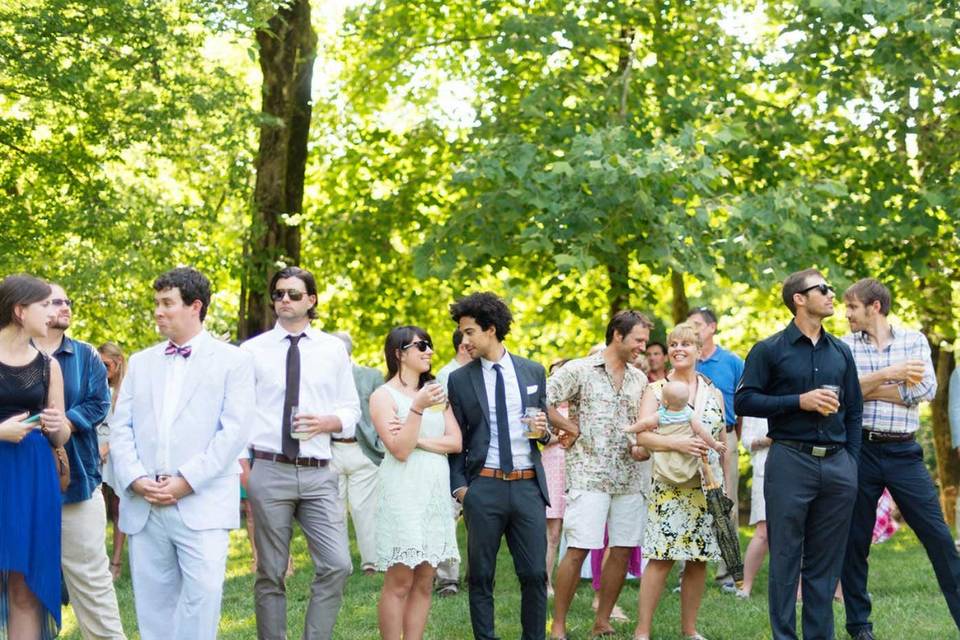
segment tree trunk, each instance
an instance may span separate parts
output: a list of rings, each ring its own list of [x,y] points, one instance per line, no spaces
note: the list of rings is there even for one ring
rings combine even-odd
[[[630,285],[628,271],[627,260],[625,256],[622,261],[618,261],[617,264],[607,264],[607,270],[609,282],[608,296],[608,300],[611,318],[619,311],[627,309],[629,304]]]
[[[671,308],[674,324],[677,324],[686,320],[689,309],[689,303],[685,291],[685,286],[682,272],[671,270],[671,282],[673,294]]]
[[[949,378],[955,366],[955,358],[953,352],[941,347],[935,347],[933,351],[934,364],[938,386],[937,394],[931,406],[932,416],[933,439],[936,457],[937,477],[940,491],[941,503],[947,521],[953,529],[955,525],[955,509],[960,483],[960,459],[952,447],[948,411],[948,400]]]
[[[268,282],[279,267],[300,263],[300,225],[311,111],[311,80],[316,51],[317,38],[311,24],[309,0],[294,0],[288,5],[283,5],[262,29],[256,31],[262,74],[262,106],[259,149],[256,161],[257,176],[254,195],[252,223],[245,250],[246,258],[238,332],[240,339],[250,337],[270,328],[274,320],[266,290]]]

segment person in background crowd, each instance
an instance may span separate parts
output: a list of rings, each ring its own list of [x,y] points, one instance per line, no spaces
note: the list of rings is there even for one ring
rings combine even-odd
[[[678,478],[667,479],[657,472],[655,464],[651,486],[644,540],[644,553],[648,560],[640,588],[638,621],[634,637],[638,640],[649,640],[654,616],[667,577],[676,561],[685,561],[680,594],[681,630],[687,640],[704,640],[697,630],[697,619],[705,585],[707,561],[717,561],[720,552],[703,490],[699,460],[705,455],[715,477],[722,478],[720,457],[700,438],[692,434],[665,435],[653,430],[646,430],[636,434],[637,444],[653,452],[654,461],[659,452],[671,452],[693,457],[693,475],[677,484]],[[664,404],[663,389],[667,382],[686,382],[693,400],[694,413],[704,429],[715,438],[721,437],[724,431],[722,394],[706,377],[695,369],[701,346],[700,334],[691,323],[681,323],[672,330],[667,339],[668,353],[672,367],[667,378],[650,384],[643,396],[640,411],[641,420],[655,415]]]
[[[53,311],[49,301],[51,287],[42,280],[26,275],[13,275],[0,280],[0,520],[4,532],[0,537],[0,636],[13,639],[48,640],[58,635],[61,619],[61,573],[60,566],[61,498],[58,480],[50,447],[64,445],[71,436],[64,413],[63,379],[59,364],[35,348],[33,341],[46,336]]]
[[[503,344],[512,323],[512,314],[502,299],[487,291],[464,296],[451,305],[450,315],[463,334],[463,341],[473,360],[451,374],[448,383],[449,402],[462,432],[463,452],[449,456],[452,493],[461,502],[467,529],[470,616],[475,639],[491,640],[495,637],[493,585],[501,540],[505,534],[521,589],[520,614],[523,640],[543,640],[546,626],[546,528],[545,507],[550,501],[538,446],[548,441],[546,413],[546,378],[543,366],[508,352]],[[527,435],[542,434],[536,440]]]
[[[731,517],[737,526],[739,513],[738,496],[739,477],[738,424],[734,406],[734,393],[743,372],[744,363],[740,357],[716,344],[714,338],[718,328],[718,320],[713,311],[706,307],[700,307],[689,311],[687,320],[699,331],[703,346],[702,352],[697,365],[697,370],[707,376],[722,393],[724,400],[724,415],[726,427],[725,442],[728,453],[723,456],[724,485],[726,494],[733,502]],[[725,590],[732,592],[735,588],[722,560],[718,565],[716,580],[724,585]]]
[[[436,571],[436,583],[435,588],[438,596],[445,597],[457,595],[460,589],[460,559],[449,559],[441,562]],[[463,335],[458,328],[452,332],[452,341],[455,356],[438,371],[436,379],[446,390],[450,374],[471,361],[471,357],[467,347],[463,343]],[[451,497],[452,513],[455,521],[459,519],[462,509],[461,505],[455,498]]]
[[[924,463],[923,450],[915,438],[919,425],[919,404],[935,397],[937,384],[928,341],[921,332],[891,326],[887,318],[892,302],[889,290],[874,278],[858,280],[845,291],[844,300],[851,333],[842,338],[853,353],[863,394],[863,443],[860,450],[856,499],[843,565],[842,582],[846,612],[846,630],[854,640],[874,640],[873,626],[869,619],[872,609],[871,599],[867,592],[868,556],[875,526],[878,501],[885,488],[889,490],[903,517],[924,546],[953,619],[960,631],[960,559],[942,512],[938,492]]]
[[[109,425],[114,416],[119,390],[126,372],[126,358],[120,346],[112,342],[106,342],[98,347],[98,352],[107,372],[107,380],[111,397],[111,407],[106,420],[97,427],[98,442],[102,473],[102,489],[107,517],[113,525],[113,553],[110,563],[110,570],[113,581],[118,580],[122,573],[123,549],[126,537],[119,525],[119,498],[114,488],[115,483],[111,460],[109,456]]]
[[[646,355],[649,368],[647,375],[649,383],[665,378],[667,373],[667,350],[665,345],[657,341],[652,341],[647,343]]]
[[[592,633],[613,633],[610,617],[624,582],[631,550],[642,544],[645,508],[644,493],[649,464],[636,464],[624,429],[639,418],[640,399],[647,383],[646,376],[632,364],[645,349],[652,323],[640,312],[627,310],[616,313],[608,323],[603,351],[592,356],[569,361],[549,378],[547,389],[550,421],[565,432],[580,434],[566,453],[566,510],[563,525],[568,547],[557,571],[554,616],[551,634],[554,639],[566,637],[566,617],[576,589],[582,565],[590,550],[604,547],[605,528],[608,532],[610,551],[601,576],[600,597]],[[569,418],[564,418],[555,408],[566,401],[569,407]]]
[[[153,282],[156,327],[168,340],[133,355],[117,402],[110,434],[110,449],[116,481],[121,490],[120,526],[129,538],[130,563],[139,630],[142,640],[213,640],[217,635],[229,542],[229,530],[239,526],[239,458],[248,439],[248,424],[254,413],[254,379],[251,358],[233,346],[212,337],[203,326],[211,298],[210,281],[191,267],[179,267],[162,274]]]
[[[256,519],[255,539],[259,563],[254,589],[258,639],[263,640],[286,639],[287,607],[285,576],[295,519],[308,542],[315,570],[302,634],[305,640],[331,640],[342,601],[343,588],[352,569],[347,528],[339,495],[338,475],[330,468],[332,434],[353,438],[361,413],[350,360],[342,341],[309,325],[316,316],[317,290],[315,278],[309,271],[291,265],[275,273],[268,286],[277,323],[273,329],[243,343],[240,348],[253,356],[256,383],[254,428],[250,441],[252,464],[247,489]]]
[[[753,582],[767,554],[768,546],[766,519],[766,506],[764,500],[764,481],[766,460],[772,441],[767,435],[767,419],[744,416],[742,422],[742,445],[751,455],[752,475],[750,525],[755,526],[755,530],[744,555],[744,577],[742,586],[735,594],[741,598],[750,598]]]
[[[435,570],[440,562],[458,558],[455,522],[450,509],[449,467],[446,456],[460,452],[462,445],[461,434],[442,385],[433,381],[430,371],[433,352],[430,337],[424,330],[414,326],[395,327],[388,335],[384,350],[389,379],[371,397],[371,416],[386,450],[379,472],[379,498],[377,506],[377,567],[386,572],[378,609],[381,638],[388,640],[420,640],[423,636],[429,612]]]
[[[737,414],[768,418],[768,435],[773,441],[767,459],[764,483],[770,562],[768,587],[770,620],[774,640],[796,640],[797,581],[802,578],[803,606],[803,638],[834,638],[833,600],[857,490],[857,460],[859,456],[863,405],[856,365],[849,346],[823,329],[823,320],[833,314],[834,291],[818,270],[808,269],[788,275],[782,286],[783,302],[795,317],[785,329],[756,344],[749,353],[735,399]]]
[[[551,433],[549,442],[542,448],[541,457],[548,489],[549,503],[545,509],[547,533],[547,548],[546,557],[548,598],[553,596],[552,574],[556,560],[558,548],[560,543],[565,506],[564,488],[565,482],[565,449],[561,446],[557,437]],[[551,364],[549,370],[550,376],[569,360],[561,359]],[[557,407],[557,411],[564,417],[568,417],[568,403],[563,403]]]
[[[948,395],[948,414],[951,432],[951,444],[955,451],[960,455],[960,367],[956,367],[952,373],[949,380]],[[956,546],[960,547],[960,498],[956,502],[956,510],[957,542]]]
[[[374,463],[360,445],[362,431],[366,429],[366,441],[377,442],[370,418],[369,396],[383,383],[383,376],[378,370],[351,363],[354,383],[356,387],[361,411],[361,418],[357,425],[355,435],[351,437],[331,435],[333,470],[339,474],[339,497],[345,508],[348,506],[353,521],[361,563],[361,569],[364,575],[373,575],[376,571],[376,540],[375,536],[378,482],[378,465]],[[345,332],[335,332],[333,335],[343,342],[348,355],[352,357],[353,343],[351,336]]]
[[[70,463],[71,481],[64,495],[62,519],[61,566],[70,601],[83,637],[116,640],[125,639],[105,545],[106,510],[101,488],[102,481],[97,428],[105,419],[112,406],[106,369],[93,345],[66,336],[72,320],[72,302],[61,285],[51,283],[50,304],[54,311],[46,336],[35,339],[36,346],[59,362],[63,374],[67,425],[72,434],[66,448]]]

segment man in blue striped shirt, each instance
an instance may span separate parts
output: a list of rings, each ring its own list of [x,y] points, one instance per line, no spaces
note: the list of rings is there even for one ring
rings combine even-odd
[[[923,461],[923,450],[914,437],[919,426],[919,403],[934,399],[937,387],[927,339],[919,332],[891,326],[887,319],[892,297],[885,286],[873,279],[862,279],[845,291],[846,316],[852,332],[842,339],[850,346],[857,367],[864,399],[862,444],[858,472],[858,489],[842,574],[848,633],[857,640],[874,640],[872,625],[869,621],[872,603],[867,592],[868,557],[878,500],[885,487],[889,489],[903,516],[925,547],[952,616],[960,630],[960,560],[942,512],[937,491]]]

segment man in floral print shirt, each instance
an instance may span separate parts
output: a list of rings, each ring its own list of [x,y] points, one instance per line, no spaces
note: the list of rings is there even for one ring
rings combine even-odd
[[[637,421],[641,397],[647,382],[645,374],[631,364],[645,350],[652,323],[644,314],[629,310],[616,313],[607,326],[605,349],[591,356],[570,361],[548,379],[547,388],[550,421],[569,433],[580,433],[566,454],[566,509],[563,529],[569,546],[559,566],[555,583],[555,608],[552,637],[563,638],[566,632],[565,621],[577,584],[582,564],[590,549],[604,547],[604,530],[608,530],[610,551],[603,573],[593,634],[603,634],[613,630],[608,619],[624,582],[630,550],[641,544],[645,523],[644,491],[649,477],[649,462],[639,463],[633,457],[624,428]],[[564,419],[556,410],[556,405],[569,403],[569,419]]]

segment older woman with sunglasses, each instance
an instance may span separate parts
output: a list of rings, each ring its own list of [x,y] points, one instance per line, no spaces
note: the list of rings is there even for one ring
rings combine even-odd
[[[372,394],[370,401],[371,419],[387,451],[379,470],[380,481],[376,532],[378,568],[386,571],[378,612],[381,637],[388,640],[415,640],[423,637],[430,606],[434,574],[440,562],[459,559],[450,495],[449,467],[445,455],[461,451],[461,431],[446,401],[444,389],[430,374],[433,352],[430,335],[416,326],[402,326],[391,330],[384,345],[389,380]]]

